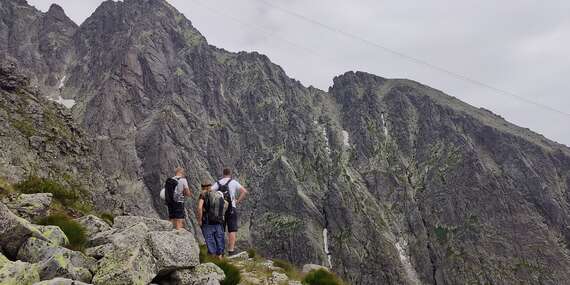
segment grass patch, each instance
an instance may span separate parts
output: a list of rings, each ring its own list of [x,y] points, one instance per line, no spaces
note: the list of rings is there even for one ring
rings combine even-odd
[[[13,188],[12,185],[3,178],[0,177],[0,196],[7,196],[15,192]]]
[[[70,217],[64,214],[54,214],[39,220],[37,224],[44,225],[54,225],[60,227],[67,237],[69,241],[68,249],[76,250],[83,250],[85,247],[87,239],[86,232],[83,226],[74,220]]]
[[[296,280],[300,280],[301,278],[301,274],[295,265],[285,260],[279,259],[274,259],[273,261],[273,265],[284,269],[285,270],[285,274],[291,279]]]
[[[113,214],[106,212],[100,214],[100,218],[106,222],[110,225],[112,226],[114,222],[114,218],[115,216]]]
[[[87,214],[92,212],[93,207],[90,201],[85,197],[89,197],[89,193],[80,186],[82,185],[75,184],[68,186],[66,186],[54,180],[46,178],[42,178],[35,176],[30,176],[26,179],[13,186],[20,193],[32,194],[37,193],[51,193],[54,199],[59,202],[67,209],[72,209],[83,214]]]
[[[310,272],[303,278],[302,283],[302,284],[309,285],[343,285],[344,283],[343,281],[334,274],[328,271],[323,269],[318,269],[320,270],[314,270]]]
[[[443,244],[444,243],[446,243],[448,239],[448,234],[449,230],[446,228],[439,226],[435,228],[435,234],[438,241]]]
[[[30,122],[22,120],[23,121],[16,121],[12,122],[12,126],[18,130],[20,132],[26,137],[28,138],[32,136],[36,133],[36,131],[32,124]]]
[[[250,258],[254,258],[258,257],[257,251],[253,248],[251,248],[247,250],[248,256]]]

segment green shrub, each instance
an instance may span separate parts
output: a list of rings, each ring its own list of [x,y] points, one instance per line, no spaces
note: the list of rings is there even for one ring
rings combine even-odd
[[[78,184],[74,184],[70,186],[66,186],[54,180],[35,176],[30,176],[25,180],[13,186],[17,191],[21,193],[31,194],[36,193],[51,193],[56,201],[60,203],[65,210],[74,210],[77,212],[84,214],[88,214],[92,212],[93,206],[91,202],[87,197],[89,197],[89,193]]]
[[[7,196],[15,191],[12,186],[12,185],[3,178],[0,177],[0,196]]]
[[[36,176],[30,176],[25,180],[15,185],[15,189],[20,192],[28,194],[37,193],[51,193],[54,198],[65,204],[69,203],[73,203],[79,199],[79,194],[67,188],[61,184],[53,180],[45,178],[41,178]]]
[[[67,237],[69,241],[69,248],[75,250],[83,250],[85,246],[87,239],[86,232],[83,226],[68,216],[64,214],[54,214],[39,220],[37,224],[44,225],[54,225],[60,227]]]
[[[110,225],[113,225],[114,221],[114,215],[110,213],[106,212],[100,214],[100,218],[102,219]]]
[[[213,263],[215,264],[223,270],[225,274],[225,279],[219,283],[222,285],[236,285],[240,283],[241,279],[241,275],[239,269],[235,266],[229,263],[225,260],[215,260]]]
[[[302,283],[306,285],[341,285],[345,284],[334,274],[328,271],[323,269],[318,269],[320,270],[314,270],[310,272],[303,278]]]
[[[253,248],[251,248],[247,250],[248,256],[250,258],[254,258],[258,257],[257,251]]]

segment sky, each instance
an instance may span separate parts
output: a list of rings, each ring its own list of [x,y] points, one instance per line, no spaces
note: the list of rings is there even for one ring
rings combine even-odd
[[[208,40],[210,44],[232,51],[257,51],[267,55],[274,62],[282,66],[289,76],[299,80],[306,86],[310,85],[327,90],[336,76],[351,70],[364,71],[388,78],[408,78],[441,90],[477,107],[484,107],[518,125],[528,128],[560,143],[570,145],[570,33],[570,1],[564,0],[480,0],[476,1],[454,0],[404,0],[396,1],[374,0],[238,0],[169,0],[168,2],[181,11]],[[59,4],[76,23],[81,24],[102,1],[98,0],[28,0],[30,4],[43,11],[47,10],[52,2]],[[429,67],[387,51],[384,47],[422,61],[551,108],[544,108]],[[552,108],[567,113],[561,115]]]

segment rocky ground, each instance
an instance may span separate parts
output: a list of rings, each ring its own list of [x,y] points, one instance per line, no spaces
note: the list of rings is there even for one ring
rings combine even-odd
[[[36,219],[48,216],[52,199],[50,194],[39,193],[37,194],[21,194],[16,198],[4,198],[0,205],[0,285],[15,285],[39,284],[48,285],[80,285],[87,284],[102,285],[125,284],[200,285],[233,284],[223,282],[226,276],[221,268],[210,262],[200,263],[199,244],[191,233],[186,230],[173,230],[170,222],[163,220],[138,216],[117,216],[111,224],[93,215],[88,215],[75,219],[83,227],[88,237],[86,247],[80,251],[68,249],[69,239],[60,227],[33,224],[28,219]],[[248,252],[243,252],[227,259],[229,263],[237,267],[242,275],[239,284],[246,285],[254,284],[275,285],[301,285],[299,275],[291,276],[284,268],[274,265],[273,261],[249,256]],[[305,273],[323,267],[316,265],[306,265],[303,269]]]

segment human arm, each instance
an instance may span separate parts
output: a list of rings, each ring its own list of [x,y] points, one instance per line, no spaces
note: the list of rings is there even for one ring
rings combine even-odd
[[[201,194],[198,202],[197,213],[196,215],[197,219],[199,225],[202,226],[203,210],[204,200],[202,195]]]
[[[189,187],[188,183],[186,179],[185,179],[182,181],[183,185],[183,195],[187,197],[191,197],[192,196],[192,192]]]
[[[244,200],[246,195],[248,194],[248,190],[244,188],[244,187],[240,185],[239,191],[239,195],[237,201],[236,200],[236,205],[238,205]]]

